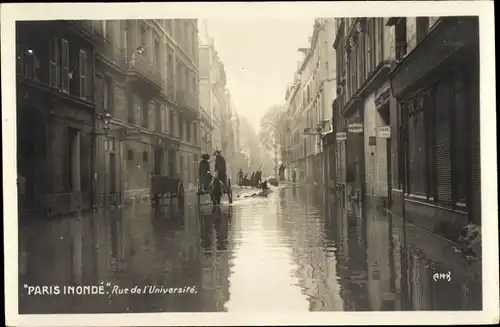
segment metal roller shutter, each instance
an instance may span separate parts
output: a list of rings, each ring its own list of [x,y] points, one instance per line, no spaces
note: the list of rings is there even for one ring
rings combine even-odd
[[[470,96],[470,130],[471,134],[470,143],[470,166],[470,221],[479,224],[481,223],[481,164],[480,141],[480,113],[479,90],[479,67],[471,73]]]
[[[437,103],[435,115],[435,169],[436,177],[437,199],[438,202],[444,205],[452,205],[452,185],[451,178],[452,174],[451,163],[451,126],[450,122],[451,112],[451,87],[449,79],[444,79],[437,84]]]

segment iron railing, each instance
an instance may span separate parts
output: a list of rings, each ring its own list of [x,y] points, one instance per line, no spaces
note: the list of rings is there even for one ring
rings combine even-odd
[[[153,83],[159,87],[163,88],[163,82],[160,70],[152,63],[146,58],[142,55],[138,53],[134,53],[131,58],[129,65],[129,69],[136,72],[140,74]]]

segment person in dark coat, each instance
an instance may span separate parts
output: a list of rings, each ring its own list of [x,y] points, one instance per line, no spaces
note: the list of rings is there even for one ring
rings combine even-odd
[[[225,185],[227,185],[227,175],[226,162],[224,158],[219,150],[218,150],[214,152],[215,158],[215,171],[217,174],[217,178]]]
[[[210,169],[210,165],[209,161],[210,157],[208,154],[202,154],[202,159],[199,164],[199,175],[200,183],[202,186],[203,190],[206,190],[211,181]]]
[[[243,183],[244,175],[242,168],[241,170],[241,167],[238,173],[238,185],[240,185],[240,187]]]
[[[259,169],[259,172],[258,170],[255,177],[257,186],[262,182],[262,173]]]

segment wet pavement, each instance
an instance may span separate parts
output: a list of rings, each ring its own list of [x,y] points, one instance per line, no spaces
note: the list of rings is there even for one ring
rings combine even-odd
[[[50,220],[37,219],[24,224],[20,231],[19,271],[19,313],[76,313],[260,311],[292,310],[313,311],[446,310],[482,310],[480,262],[469,262],[444,242],[426,232],[407,227],[399,219],[356,203],[343,202],[323,193],[321,187],[284,187],[266,196],[240,199],[231,206],[224,204],[219,207],[189,204],[184,208],[166,206],[152,210],[148,204],[135,204],[128,207],[78,218],[72,217]],[[434,278],[435,274],[445,274],[450,272],[451,280]],[[78,285],[97,286],[93,289],[74,287]],[[101,294],[77,295],[80,291]],[[45,289],[35,286],[52,286]]]

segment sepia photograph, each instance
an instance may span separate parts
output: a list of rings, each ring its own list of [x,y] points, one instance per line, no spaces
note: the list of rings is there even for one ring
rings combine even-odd
[[[2,89],[5,253],[7,325],[210,325],[356,323],[374,323],[361,312],[379,314],[386,324],[409,324],[419,316],[425,323],[496,323],[499,318],[498,244],[493,3],[485,1],[416,1],[412,4],[397,2],[223,3],[12,4],[2,7]],[[205,314],[197,317],[176,316],[172,313]],[[43,13],[29,8],[54,8]]]

